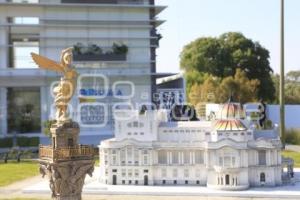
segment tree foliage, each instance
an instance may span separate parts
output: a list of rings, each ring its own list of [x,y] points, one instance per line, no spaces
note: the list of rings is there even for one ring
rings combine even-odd
[[[199,103],[206,102],[211,102],[222,103],[226,101],[232,95],[235,100],[244,103],[253,101],[257,101],[256,97],[257,97],[258,88],[260,81],[256,79],[248,79],[245,72],[238,68],[234,76],[229,76],[223,79],[211,76],[210,76],[201,84],[194,84],[191,88],[189,95],[190,102],[195,105]]]
[[[285,103],[288,104],[300,104],[300,79],[299,81],[300,75],[300,71],[289,71],[285,77],[285,84],[284,88],[285,98]],[[279,103],[279,89],[280,77],[277,73],[276,75],[272,76],[273,82],[275,86],[276,90],[276,92],[275,93],[277,98],[275,99],[274,103]]]
[[[180,56],[181,60],[180,62],[181,68],[185,70],[188,74],[191,71],[196,71],[209,74],[216,77],[225,78],[229,76],[234,76],[238,68],[245,72],[248,79],[256,79],[260,81],[257,93],[257,98],[261,98],[268,101],[273,101],[274,99],[275,88],[274,88],[271,76],[272,72],[269,61],[269,51],[263,47],[258,42],[254,42],[240,33],[232,32],[224,34],[217,38],[207,37],[200,38],[185,46]],[[188,78],[186,82],[192,82]]]

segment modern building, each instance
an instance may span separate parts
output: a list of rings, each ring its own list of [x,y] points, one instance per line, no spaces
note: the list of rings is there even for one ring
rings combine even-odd
[[[172,74],[156,74],[156,51],[161,37],[156,28],[164,22],[156,16],[166,7],[155,5],[155,0],[21,0],[0,0],[0,136],[9,136],[13,133],[21,134],[27,136],[43,136],[41,124],[50,119],[53,113],[52,97],[50,93],[52,87],[56,84],[59,77],[56,73],[39,69],[33,62],[30,56],[30,52],[34,52],[59,62],[59,56],[62,49],[74,46],[74,65],[80,74],[78,81],[78,92],[69,108],[75,120],[79,121],[81,130],[81,142],[97,144],[101,138],[112,137],[114,124],[114,120],[111,114],[114,107],[130,104],[136,109],[143,104],[147,104],[154,101],[153,97],[156,92],[156,79],[167,76]]]
[[[245,117],[244,109],[240,104],[231,101],[219,106],[219,110],[214,119],[197,121],[170,121],[168,110],[147,110],[143,112],[131,112],[122,110],[118,111],[115,128],[115,138],[104,140],[100,143],[100,181],[107,184],[120,185],[200,185],[218,189],[233,190],[241,190],[256,186],[276,186],[282,184],[282,171],[281,144],[276,124],[266,130],[257,127],[257,124]]]

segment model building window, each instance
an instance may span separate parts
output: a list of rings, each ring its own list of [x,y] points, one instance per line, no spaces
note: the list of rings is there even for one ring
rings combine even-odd
[[[266,165],[266,151],[264,150],[260,150],[262,151],[258,151],[258,153],[259,165]]]
[[[264,183],[265,181],[265,173],[261,173],[260,176],[260,182]]]
[[[132,177],[132,169],[128,169],[128,176],[131,177]]]
[[[173,176],[175,179],[178,175],[178,170],[177,169],[173,169]]]
[[[134,150],[134,163],[137,164],[139,163],[139,151],[138,150]]]
[[[15,132],[20,133],[41,133],[41,110],[40,103],[41,105],[40,96],[40,88],[27,88],[21,87],[19,88],[8,88],[7,95],[7,101],[8,103],[7,108],[8,118],[7,116],[8,128],[8,132],[11,133]]]
[[[167,164],[167,151],[163,150],[159,150],[158,153],[158,163],[161,164]]]
[[[172,151],[172,163],[175,164],[179,164],[179,151]]]
[[[190,152],[188,151],[184,151],[183,156],[184,154],[184,164],[189,164],[190,162]]]
[[[143,163],[144,165],[148,165],[148,156],[146,155],[144,155],[143,159]]]
[[[203,164],[204,162],[204,152],[200,150],[196,150],[195,153],[195,163],[198,164]]]
[[[122,169],[122,177],[125,177],[126,175],[126,169]]]
[[[139,170],[137,169],[135,169],[135,177],[138,177],[139,175]]]
[[[127,147],[127,160],[129,164],[131,164],[133,159],[133,148],[131,147]]]
[[[122,165],[125,165],[126,162],[125,158],[126,160],[126,153],[125,149],[122,149],[120,154],[121,160]]]
[[[165,169],[161,169],[161,175],[162,177],[166,177],[167,175],[167,170]]]
[[[189,170],[188,169],[184,169],[184,177],[189,177]]]

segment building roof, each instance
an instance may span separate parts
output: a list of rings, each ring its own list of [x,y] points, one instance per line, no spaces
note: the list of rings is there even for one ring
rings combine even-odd
[[[231,102],[231,98],[228,102],[222,105],[221,106],[218,115],[218,119],[241,119],[245,117],[245,113],[244,110],[240,104],[241,103],[235,103]]]
[[[210,128],[211,126],[211,122],[209,121],[179,121],[177,122],[173,121],[171,122],[161,122],[159,125],[160,128],[191,128],[195,127],[200,128]]]
[[[218,131],[243,131],[247,129],[245,125],[238,119],[232,119],[228,120],[224,119],[226,120],[217,120],[214,125],[214,129]]]

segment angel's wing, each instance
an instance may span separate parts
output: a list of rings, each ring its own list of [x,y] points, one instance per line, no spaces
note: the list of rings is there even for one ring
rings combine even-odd
[[[63,67],[63,66],[56,62],[47,58],[34,53],[31,53],[32,58],[37,65],[41,68],[48,70],[50,70],[59,72],[63,73],[64,72]]]

